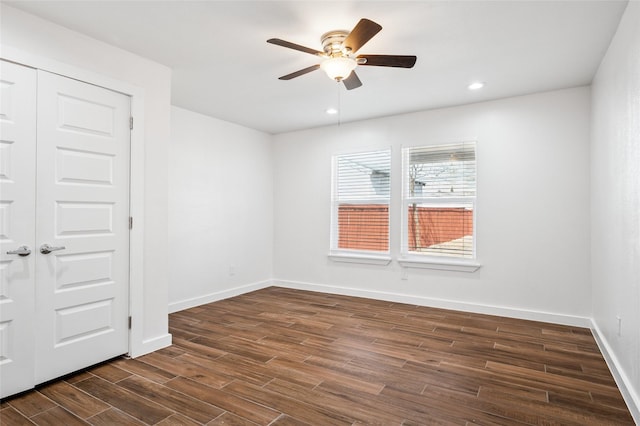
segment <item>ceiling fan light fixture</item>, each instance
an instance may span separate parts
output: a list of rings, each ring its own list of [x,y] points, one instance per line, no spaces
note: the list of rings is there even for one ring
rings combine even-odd
[[[321,69],[326,73],[329,78],[336,81],[340,81],[347,78],[355,68],[357,64],[356,60],[348,57],[334,57],[324,60],[320,65]]]
[[[354,70],[358,65],[368,66],[404,68],[412,68],[417,60],[416,56],[404,55],[385,55],[377,54],[356,56],[356,52],[381,30],[382,26],[366,18],[362,18],[351,31],[341,30],[335,30],[324,33],[321,37],[323,51],[310,48],[277,38],[268,39],[267,43],[273,44],[313,55],[322,58],[321,62],[278,78],[281,80],[290,80],[321,68],[331,80],[342,82],[347,90],[352,90],[362,86],[362,83]]]

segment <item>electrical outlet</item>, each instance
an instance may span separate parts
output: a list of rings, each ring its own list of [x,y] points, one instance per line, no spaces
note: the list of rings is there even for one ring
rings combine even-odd
[[[622,319],[620,315],[618,315],[616,316],[617,322],[617,335],[620,336],[621,336],[621,334],[622,326],[621,328]]]
[[[401,279],[404,280],[408,280],[408,268],[402,267],[401,268]]]
[[[232,266],[229,266],[229,276],[234,276],[236,273],[236,267],[234,265],[230,265]]]

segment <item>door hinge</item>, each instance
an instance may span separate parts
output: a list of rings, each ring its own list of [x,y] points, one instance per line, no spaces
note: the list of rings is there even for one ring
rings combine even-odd
[[[134,126],[134,118],[132,117],[131,116],[129,121],[130,129],[131,130],[133,130]]]
[[[132,318],[130,315],[128,318],[128,329],[131,329],[132,327]]]
[[[133,227],[133,217],[129,217],[129,229],[131,230]]]

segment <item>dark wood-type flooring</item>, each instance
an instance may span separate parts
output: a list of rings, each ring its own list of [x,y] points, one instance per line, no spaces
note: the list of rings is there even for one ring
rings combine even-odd
[[[169,319],[174,346],[134,359],[119,358],[1,402],[0,425],[72,425],[81,424],[106,425],[126,424],[169,425],[395,425],[521,425],[633,425],[633,421],[589,329],[458,312],[380,301],[273,287],[172,314]]]

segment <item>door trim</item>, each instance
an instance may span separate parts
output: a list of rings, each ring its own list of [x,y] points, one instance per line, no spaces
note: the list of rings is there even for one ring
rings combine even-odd
[[[134,118],[135,124],[131,131],[130,176],[130,216],[134,218],[133,229],[130,230],[129,273],[129,314],[132,318],[132,325],[129,331],[129,356],[137,357],[164,347],[171,345],[171,335],[169,334],[145,340],[144,335],[144,319],[143,315],[144,299],[144,183],[145,160],[144,162],[145,95],[143,88],[90,71],[56,61],[51,59],[28,53],[22,50],[0,44],[1,58],[7,61],[53,73],[95,85],[130,96],[131,100],[131,113]]]

